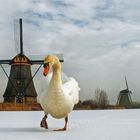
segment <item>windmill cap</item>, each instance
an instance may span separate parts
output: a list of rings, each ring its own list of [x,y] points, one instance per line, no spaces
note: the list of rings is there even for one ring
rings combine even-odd
[[[120,93],[130,93],[131,91],[127,89],[123,89],[125,90],[121,90]]]
[[[22,54],[19,54],[15,56],[12,60],[12,65],[30,65],[30,62],[29,58]]]

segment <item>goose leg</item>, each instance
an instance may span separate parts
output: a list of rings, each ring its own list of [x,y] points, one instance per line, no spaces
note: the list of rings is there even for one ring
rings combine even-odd
[[[47,119],[47,115],[45,115],[42,119],[41,124],[40,122],[40,127],[44,127],[44,128],[48,129],[48,125],[46,119]]]
[[[53,130],[56,131],[66,131],[67,127],[68,117],[69,116],[65,117],[65,123],[64,128]]]

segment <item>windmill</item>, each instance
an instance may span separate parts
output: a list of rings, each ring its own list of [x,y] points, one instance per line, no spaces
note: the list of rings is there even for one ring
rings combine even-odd
[[[117,104],[121,106],[127,107],[131,105],[132,105],[132,101],[131,96],[132,92],[130,91],[128,87],[128,83],[126,78],[125,76],[126,89],[120,91],[118,97]]]
[[[0,65],[5,74],[8,79],[8,81],[7,86],[3,95],[4,99],[3,103],[4,102],[8,102],[23,103],[36,103],[37,101],[37,95],[34,84],[33,79],[41,67],[43,63],[43,59],[37,60],[32,60],[27,57],[23,52],[23,36],[22,25],[22,21],[21,17],[18,21],[19,29],[19,37],[18,35],[19,40],[19,44],[18,49],[19,49],[19,53],[11,59],[0,60]],[[7,64],[11,66],[10,73],[10,74],[7,73],[3,66],[3,64]],[[35,75],[32,75],[31,68],[32,65],[39,65],[39,66],[34,74]],[[58,57],[59,57],[60,62],[63,62],[63,58],[59,55]]]

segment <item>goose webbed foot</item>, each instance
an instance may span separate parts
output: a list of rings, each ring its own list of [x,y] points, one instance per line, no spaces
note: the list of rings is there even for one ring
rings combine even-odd
[[[47,115],[45,115],[42,120],[40,124],[40,127],[42,127],[46,129],[48,129],[48,125],[46,119],[47,119]]]
[[[56,131],[66,131],[67,129],[67,127],[68,117],[65,117],[65,123],[64,128],[53,130]]]

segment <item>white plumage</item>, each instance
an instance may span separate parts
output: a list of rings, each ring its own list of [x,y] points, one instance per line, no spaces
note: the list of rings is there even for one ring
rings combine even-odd
[[[64,84],[63,82],[62,88],[64,93],[70,95],[72,97],[74,105],[75,104],[77,104],[79,100],[79,91],[80,89],[77,82],[74,78],[71,77],[69,78],[68,79]]]
[[[45,113],[45,119],[42,120],[41,125],[42,127],[48,128],[48,126],[46,127],[47,123],[46,125],[47,122],[45,122],[46,119],[48,114],[49,114],[55,118],[65,118],[65,125],[63,129],[58,129],[61,130],[66,130],[68,114],[72,111],[75,104],[78,103],[79,99],[79,92],[80,88],[79,88],[78,84],[75,79],[71,77],[69,78],[65,76],[64,80],[61,76],[61,65],[58,58],[56,56],[50,55],[45,58],[44,63],[48,65],[44,68],[44,73],[45,77],[47,75],[45,72],[45,68],[49,68],[52,67],[52,74],[49,74],[49,80],[47,81],[50,81],[48,87],[48,89],[44,90],[42,90],[43,93],[41,98],[39,100],[42,107]]]

